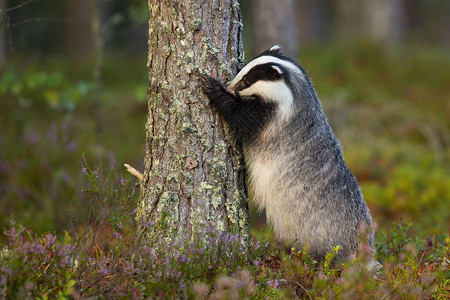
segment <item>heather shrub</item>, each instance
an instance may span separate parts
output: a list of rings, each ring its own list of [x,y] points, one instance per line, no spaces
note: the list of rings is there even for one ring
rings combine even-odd
[[[0,297],[3,299],[29,299],[39,296],[65,298],[72,294],[75,281],[77,258],[75,255],[75,245],[71,244],[69,240],[61,243],[56,243],[57,237],[49,233],[41,236],[37,236],[30,231],[21,226],[11,222],[11,227],[3,232],[7,238],[8,242],[1,251],[0,272]]]
[[[135,235],[134,217],[137,194],[130,179],[122,178],[112,170],[104,171],[102,167],[94,169],[85,164],[82,171],[85,175],[87,184],[76,202],[76,207],[88,209],[79,211],[89,216],[85,222],[59,238],[51,233],[39,235],[13,222],[2,234],[6,242],[1,251],[0,270],[0,297],[4,299],[13,298],[59,298],[63,299],[99,297],[106,298],[161,298],[231,299],[330,298],[345,299],[354,297],[367,298],[429,298],[444,299],[450,295],[449,287],[450,237],[443,235],[424,240],[413,238],[410,232],[411,224],[394,224],[389,232],[379,232],[376,239],[377,258],[384,266],[374,275],[365,267],[370,258],[367,246],[361,245],[360,256],[346,262],[334,263],[333,259],[339,247],[330,252],[323,261],[317,261],[302,249],[277,249],[254,239],[250,249],[243,249],[238,235],[217,231],[212,223],[205,225],[201,234],[192,236],[183,233],[177,238],[170,239],[153,233],[163,231],[171,233],[178,224],[171,224],[164,216],[159,223],[147,222],[145,239],[141,239]],[[229,253],[243,254],[237,258]]]

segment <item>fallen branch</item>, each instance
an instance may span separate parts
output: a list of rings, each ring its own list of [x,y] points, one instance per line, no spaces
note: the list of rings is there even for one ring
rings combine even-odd
[[[124,165],[127,169],[127,171],[133,175],[138,178],[139,182],[143,182],[143,174],[128,164],[124,164]]]

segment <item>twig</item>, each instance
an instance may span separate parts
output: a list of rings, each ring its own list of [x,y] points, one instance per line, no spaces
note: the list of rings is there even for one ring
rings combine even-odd
[[[124,165],[127,169],[127,171],[133,175],[138,178],[139,182],[143,182],[143,174],[128,164],[124,164]]]
[[[32,22],[72,22],[80,20],[84,20],[92,17],[92,13],[87,13],[89,14],[74,17],[70,18],[65,18],[47,17],[31,18],[10,24],[9,27],[14,27],[26,24]]]
[[[17,9],[21,8],[26,5],[32,2],[37,1],[35,0],[28,0],[20,4],[10,8],[8,8],[4,10],[0,10],[0,13],[4,13]]]
[[[302,284],[298,282],[293,280],[280,279],[277,281],[284,282],[289,283],[287,282],[293,283],[300,287],[306,294],[308,297],[308,298],[312,300],[312,298],[308,291]]]

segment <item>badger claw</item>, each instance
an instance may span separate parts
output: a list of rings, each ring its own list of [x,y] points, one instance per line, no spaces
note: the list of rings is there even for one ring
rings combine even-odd
[[[218,79],[211,76],[209,76],[201,79],[201,88],[204,94],[211,100],[217,96],[218,95],[222,94],[227,93],[225,88],[222,82],[221,83]]]

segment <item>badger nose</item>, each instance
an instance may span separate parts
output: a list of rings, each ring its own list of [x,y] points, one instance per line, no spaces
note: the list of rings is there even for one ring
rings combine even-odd
[[[234,88],[233,87],[231,83],[232,83],[231,81],[229,82],[227,82],[226,86],[226,90],[230,93],[235,94]]]
[[[233,88],[234,92],[237,93],[245,89],[246,87],[247,89],[247,84],[243,81],[241,81],[237,83]]]

